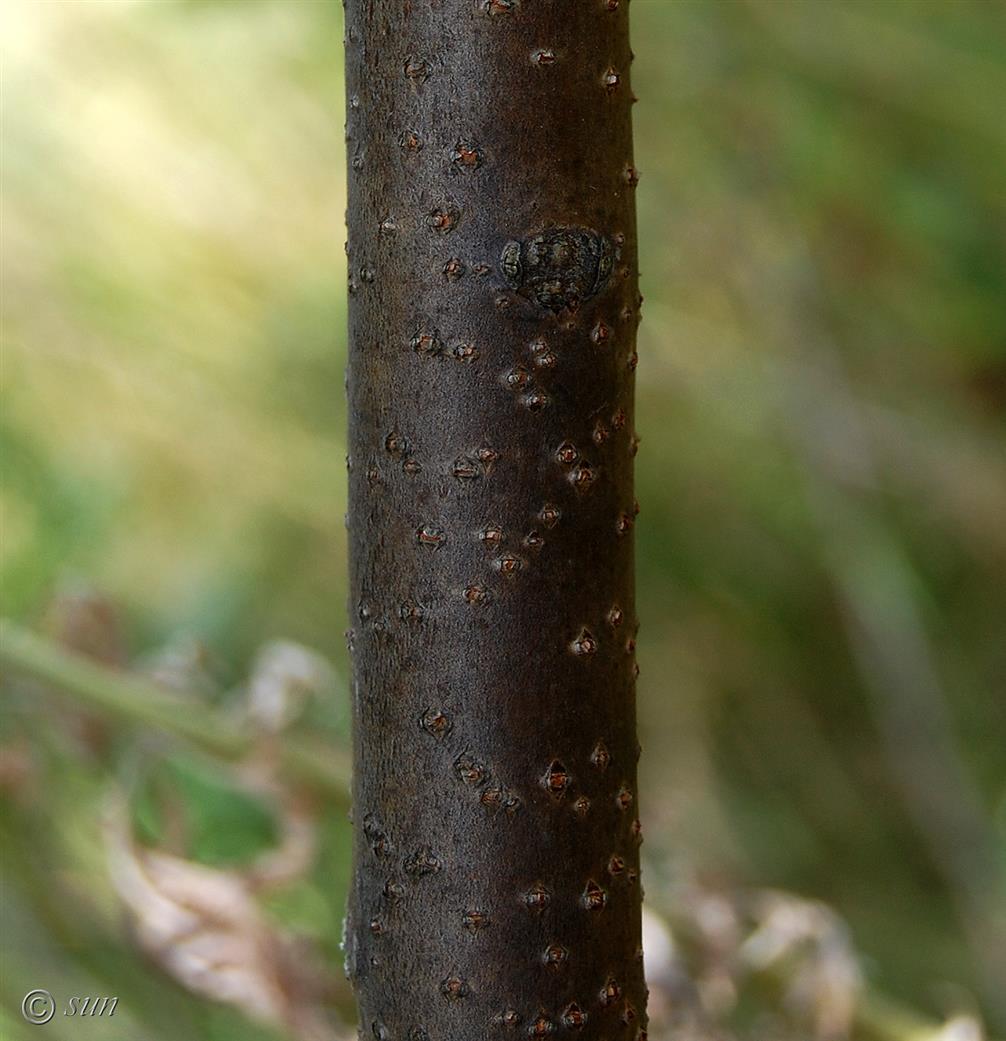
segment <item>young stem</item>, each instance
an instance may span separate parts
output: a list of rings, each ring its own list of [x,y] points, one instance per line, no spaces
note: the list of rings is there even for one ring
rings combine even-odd
[[[608,0],[545,3],[528,0],[347,0],[348,181],[351,614],[353,650],[355,875],[350,900],[346,953],[366,1035],[390,1041],[575,1033],[584,1039],[641,1036],[646,1022],[640,935],[636,761],[633,559],[633,390],[638,309],[627,3]]]

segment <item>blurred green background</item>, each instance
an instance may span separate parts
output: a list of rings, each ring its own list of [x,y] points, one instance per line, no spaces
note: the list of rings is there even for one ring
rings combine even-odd
[[[769,887],[824,901],[848,924],[866,984],[935,1019],[963,1009],[1003,1028],[1006,985],[1006,279],[1006,7],[984,2],[632,2],[644,318],[638,372],[640,694],[647,900],[672,908],[685,882],[709,894]],[[281,685],[315,692],[293,727],[345,745],[345,321],[342,9],[336,2],[80,1],[17,3],[4,11],[3,99],[2,590],[5,615],[102,660],[148,671],[227,713],[241,709],[261,646],[281,637],[313,649],[332,665],[296,658]],[[13,673],[4,683],[4,1036],[21,1036],[20,996],[33,985],[67,993],[121,994],[115,1022],[47,1026],[53,1037],[271,1038],[228,1006],[188,994],[122,923],[123,884],[108,881],[109,792],[127,792],[135,839],[237,878],[304,807],[272,804],[208,759],[105,724]],[[265,924],[312,943],[320,977],[340,976],[339,935],[350,832],[342,809],[316,822],[314,866],[260,900]],[[721,1001],[725,1029],[744,1037],[784,1035],[746,1012],[738,994]],[[345,988],[324,982],[311,1000],[351,1023]],[[290,1035],[310,1039],[313,1026],[283,1021]]]

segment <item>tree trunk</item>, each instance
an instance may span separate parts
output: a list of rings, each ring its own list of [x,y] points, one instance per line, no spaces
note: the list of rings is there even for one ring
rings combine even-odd
[[[626,0],[347,0],[349,222],[351,643],[353,651],[355,872],[347,924],[346,963],[360,1000],[361,1032],[392,1041],[569,1036],[633,1040],[645,1027],[638,865],[633,574],[633,390],[638,309]]]

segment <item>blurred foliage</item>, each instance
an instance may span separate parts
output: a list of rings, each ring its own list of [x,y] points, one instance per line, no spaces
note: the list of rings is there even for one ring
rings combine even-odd
[[[1002,5],[974,2],[634,2],[637,153],[644,307],[638,389],[640,696],[649,898],[657,907],[678,878],[697,877],[714,887],[773,886],[824,899],[850,923],[867,978],[932,1015],[974,1003],[1000,1022],[1006,891],[1006,471],[1002,456],[1006,401],[1006,120],[1006,14]],[[192,639],[209,651],[191,685],[225,704],[260,644],[284,636],[318,649],[344,677],[344,307],[341,7],[333,2],[79,2],[10,4],[4,11],[3,172],[2,576],[4,612],[67,639],[49,606],[68,582],[88,581],[120,606],[125,658]],[[257,1037],[237,1014],[191,997],[128,953],[96,828],[111,778],[138,755],[135,744],[25,692],[5,700],[5,945],[4,1006],[13,1010],[26,988],[135,994],[110,1037],[152,1036],[167,1007],[172,1039]],[[153,789],[179,792],[191,810],[186,855],[232,867],[269,841],[274,824],[201,767],[169,754],[139,811],[139,835],[160,841],[166,826]],[[348,864],[348,823],[325,818],[311,877],[266,900],[271,917],[316,939],[333,973]],[[344,743],[346,708],[331,695],[307,706],[311,728]],[[5,1014],[0,1029],[17,1037],[19,1016]],[[220,814],[244,823],[225,837]]]

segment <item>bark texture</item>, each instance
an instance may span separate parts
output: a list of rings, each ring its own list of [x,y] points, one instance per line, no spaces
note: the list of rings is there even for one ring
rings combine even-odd
[[[633,576],[633,390],[638,310],[627,4],[618,0],[347,0],[349,204],[351,646],[353,650],[355,871],[347,924],[347,967],[359,998],[362,1035],[397,1041],[530,1037],[637,1038],[645,1026],[638,867]]]

